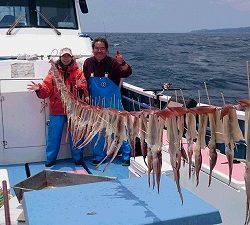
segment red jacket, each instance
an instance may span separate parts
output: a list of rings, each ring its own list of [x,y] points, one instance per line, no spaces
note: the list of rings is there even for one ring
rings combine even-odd
[[[36,93],[38,97],[43,99],[48,98],[49,98],[49,108],[50,114],[55,115],[64,115],[66,114],[57,88],[55,82],[53,78],[53,73],[51,72],[50,71],[44,79],[42,84],[39,84],[40,88]],[[80,91],[83,94],[82,99],[88,97],[88,89],[86,80],[84,75],[81,69],[79,69],[78,65],[75,63],[73,64],[67,68],[66,72],[68,76],[65,80],[66,85],[74,96],[77,97]],[[59,66],[58,68],[60,76],[64,76],[65,73],[61,67]],[[81,81],[79,86],[77,88],[77,81]]]

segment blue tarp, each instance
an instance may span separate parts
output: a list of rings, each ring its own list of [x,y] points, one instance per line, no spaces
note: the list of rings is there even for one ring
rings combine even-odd
[[[220,213],[212,206],[194,195],[187,190],[183,190],[184,202],[182,206],[174,181],[170,178],[164,176],[162,177],[160,194],[148,187],[147,178],[137,178],[125,179],[112,182],[105,182],[95,183],[38,191],[26,192],[24,198],[24,211],[29,225],[57,225],[61,224],[74,225],[92,225],[96,224],[107,225],[157,224],[176,225],[208,225],[221,223]]]

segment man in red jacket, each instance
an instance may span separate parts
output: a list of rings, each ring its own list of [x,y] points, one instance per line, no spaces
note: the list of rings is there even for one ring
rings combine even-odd
[[[48,131],[48,137],[46,151],[47,161],[45,165],[47,167],[54,165],[60,148],[61,138],[63,130],[64,125],[67,120],[66,113],[62,103],[60,95],[53,78],[53,72],[50,71],[41,84],[37,84],[33,82],[29,86],[28,84],[28,89],[36,92],[37,96],[42,99],[49,98],[50,121]],[[83,73],[74,60],[72,52],[69,48],[63,48],[60,52],[60,57],[56,64],[60,74],[63,78],[64,82],[69,89],[72,94],[76,97],[80,97],[84,100],[88,102],[88,92],[87,83]],[[70,144],[71,154],[74,161],[77,165],[82,164],[82,150],[78,149],[73,149],[71,135],[70,136]]]

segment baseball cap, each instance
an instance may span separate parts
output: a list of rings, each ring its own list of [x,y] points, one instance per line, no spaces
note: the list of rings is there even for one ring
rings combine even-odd
[[[71,49],[67,48],[64,48],[60,50],[60,56],[63,56],[65,54],[70,54],[68,55],[73,56]]]

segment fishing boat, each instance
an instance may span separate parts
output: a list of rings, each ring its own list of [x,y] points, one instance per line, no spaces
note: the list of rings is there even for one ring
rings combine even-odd
[[[26,86],[31,82],[41,82],[50,67],[49,60],[53,57],[58,57],[59,50],[64,47],[71,48],[79,65],[82,66],[84,60],[92,55],[91,37],[84,34],[80,26],[80,14],[88,13],[86,0],[73,0],[49,1],[31,0],[15,1],[10,2],[0,1],[0,84],[1,105],[0,116],[0,135],[1,139],[0,154],[0,179],[9,180],[8,189],[25,180],[29,169],[33,175],[44,170],[45,153],[48,119],[48,109],[46,100],[38,100],[35,94],[28,91]],[[222,224],[243,224],[245,212],[244,167],[244,163],[238,162],[235,166],[232,182],[228,186],[228,174],[225,156],[221,145],[221,153],[218,157],[219,165],[214,169],[212,185],[208,188],[207,183],[209,167],[208,156],[204,153],[204,161],[202,168],[200,186],[196,187],[194,180],[188,180],[188,166],[184,167],[181,171],[181,186],[218,209],[222,218]],[[123,82],[121,87],[124,107],[128,111],[155,108],[164,108],[169,104],[170,96],[164,94],[164,86],[158,90],[145,90],[127,83]],[[104,175],[122,178],[143,177],[147,174],[147,169],[141,156],[139,155],[132,160],[129,168],[122,168],[118,160]],[[72,163],[63,160],[70,158],[65,138],[61,143],[58,167],[53,169],[64,170],[72,170],[76,173],[84,169],[81,167],[74,168]],[[168,151],[168,142],[163,145],[163,175],[172,178],[172,171]],[[10,201],[11,224],[18,224],[17,219],[21,211],[17,198],[13,197]],[[240,142],[235,156],[243,161],[245,157],[245,144]],[[244,129],[244,112],[238,111],[237,115],[242,129]],[[4,224],[4,206],[0,210],[0,224]],[[91,149],[86,152],[86,157],[91,153]],[[98,173],[92,168],[92,173]],[[91,211],[90,215],[95,215]],[[11,193],[15,195],[12,189]]]

